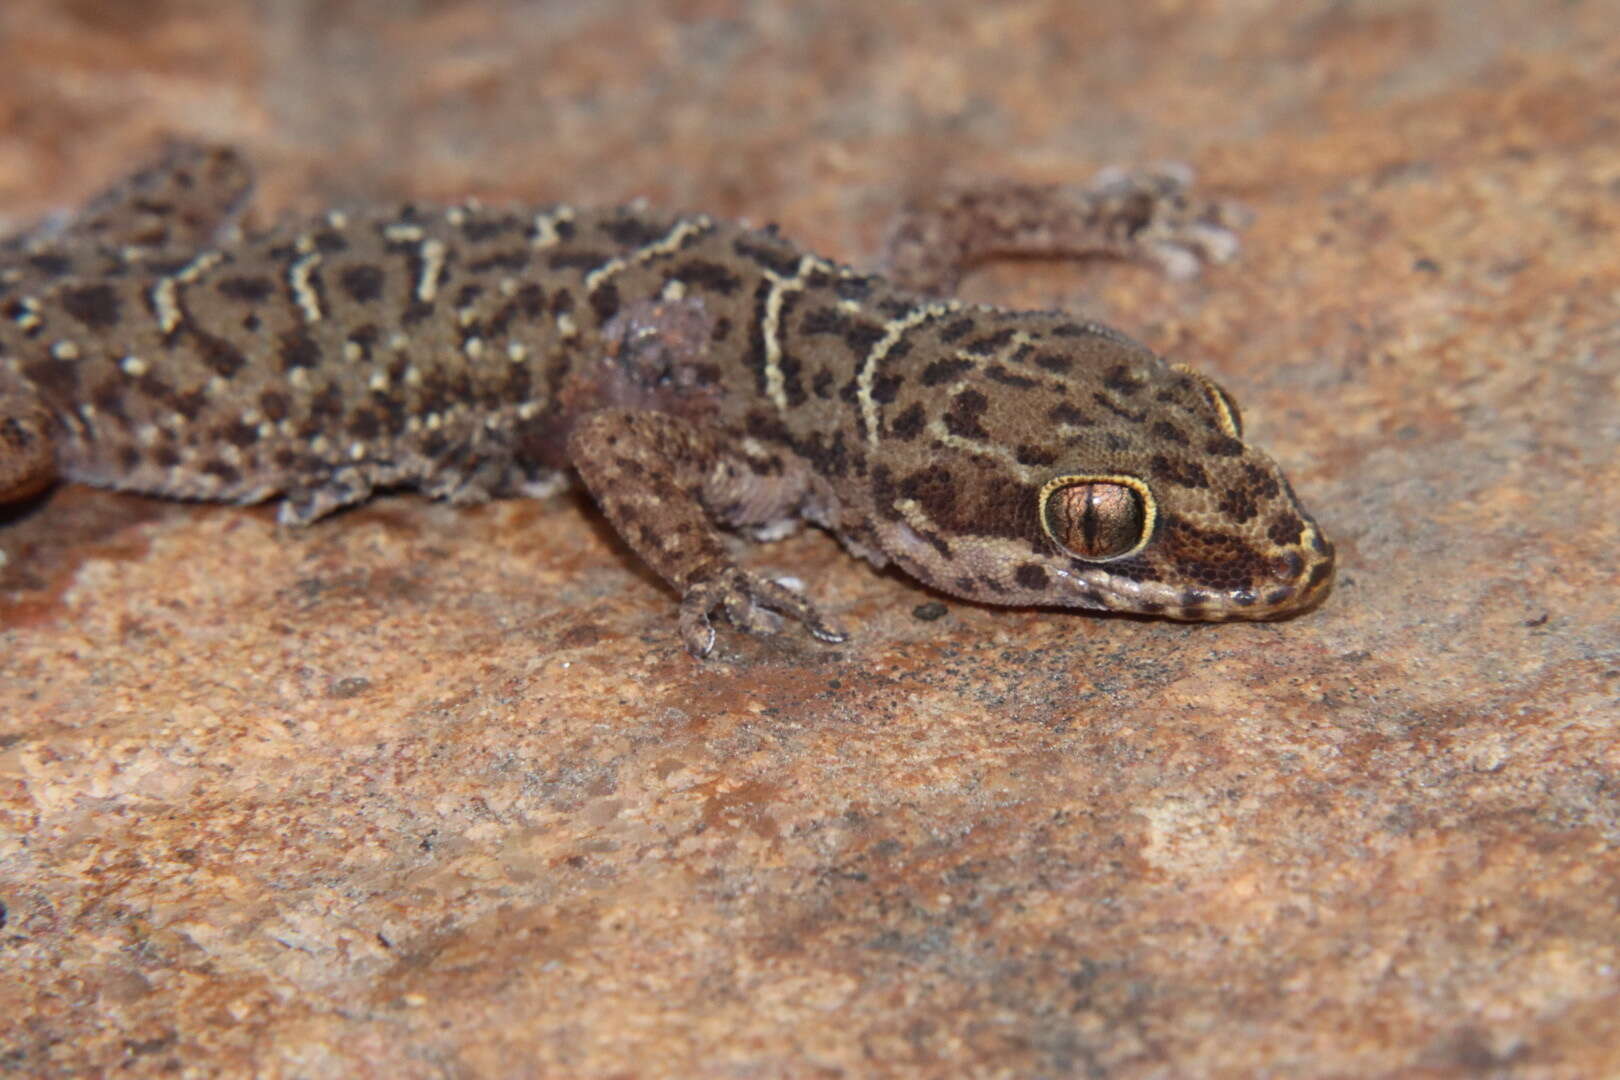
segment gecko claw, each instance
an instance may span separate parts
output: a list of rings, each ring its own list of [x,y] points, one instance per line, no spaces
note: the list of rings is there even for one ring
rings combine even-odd
[[[818,640],[828,643],[840,643],[848,639],[847,633],[823,617],[810,600],[797,590],[765,577],[732,566],[688,586],[682,599],[679,623],[682,640],[691,654],[698,659],[707,656],[713,649],[716,635],[710,616],[717,609],[723,610],[728,620],[743,631],[757,636],[773,633],[781,628],[781,615],[797,620]]]

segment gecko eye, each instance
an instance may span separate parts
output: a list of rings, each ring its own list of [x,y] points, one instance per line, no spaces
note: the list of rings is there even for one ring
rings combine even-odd
[[[1152,533],[1157,509],[1148,486],[1131,476],[1061,476],[1047,483],[1039,494],[1039,516],[1042,527],[1050,539],[1072,557],[1090,561],[1107,561],[1133,554],[1144,546]]]
[[[1242,439],[1242,417],[1238,406],[1226,392],[1212,380],[1186,365],[1178,364],[1173,366],[1175,370],[1188,376],[1197,383],[1216,412],[1218,425],[1225,434],[1232,438]]]

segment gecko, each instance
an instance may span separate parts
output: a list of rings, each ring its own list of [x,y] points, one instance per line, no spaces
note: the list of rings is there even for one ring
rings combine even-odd
[[[1149,259],[1179,276],[1229,255],[1235,240],[1221,204],[1193,199],[1176,173],[1111,174],[1088,186],[987,185],[947,190],[899,219],[881,277],[816,256],[769,228],[648,210],[409,205],[337,212],[249,231],[240,223],[253,181],[244,156],[228,147],[179,142],[79,210],[0,243],[0,503],[21,500],[61,480],[180,498],[252,503],[279,498],[279,522],[303,526],[384,489],[412,489],[459,504],[555,489],[558,477],[578,478],[617,533],[679,596],[677,633],[693,656],[712,653],[717,615],[746,633],[776,632],[790,618],[828,644],[848,636],[796,583],[744,569],[729,535],[767,539],[809,521],[879,568],[893,565],[931,588],[981,604],[1078,608],[1192,620],[1267,619],[1311,607],[1331,581],[1335,551],[1270,457],[1244,441],[1239,407],[1211,377],[1165,360],[1119,331],[1060,312],[1007,310],[950,297],[966,268],[995,257],[1111,255]]]

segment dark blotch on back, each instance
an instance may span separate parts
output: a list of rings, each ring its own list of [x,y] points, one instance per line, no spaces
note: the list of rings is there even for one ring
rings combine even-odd
[[[505,232],[515,230],[521,223],[511,215],[499,218],[472,218],[463,223],[461,230],[463,237],[470,243],[482,243],[496,238]]]
[[[868,276],[855,276],[851,277],[840,277],[834,285],[834,291],[840,299],[859,301],[865,300],[871,293],[873,279]]]
[[[126,386],[118,381],[109,381],[94,388],[90,394],[90,401],[100,413],[113,417],[122,423],[128,423],[129,419],[126,407]],[[148,391],[153,397],[170,403],[172,408],[172,401],[166,396],[160,398],[156,392]]]
[[[528,319],[538,319],[545,311],[545,294],[539,283],[529,282],[521,286],[513,297],[513,301]]]
[[[88,327],[95,329],[106,329],[117,325],[121,318],[121,307],[116,290],[108,284],[98,283],[63,290],[60,295],[60,302],[67,313]]]
[[[548,258],[548,265],[553,269],[573,269],[591,271],[610,261],[610,257],[600,252],[585,251],[556,252]]]
[[[235,346],[225,339],[207,333],[197,332],[195,336],[198,357],[207,367],[222,377],[229,378],[237,374],[248,362],[247,357]]]
[[[344,267],[339,276],[339,283],[344,292],[356,303],[369,303],[378,300],[382,294],[386,277],[384,270],[376,265],[367,263],[358,263]]]
[[[800,324],[801,332],[807,334],[832,334],[841,337],[852,352],[858,356],[865,356],[884,335],[885,331],[880,326],[851,318],[832,308],[823,307],[808,310]],[[891,349],[890,358],[897,359],[902,354]]]
[[[279,346],[279,354],[284,372],[289,372],[296,368],[313,368],[320,362],[321,354],[319,347],[312,337],[304,330],[300,329],[281,334]]]
[[[668,224],[650,221],[634,216],[627,215],[603,221],[599,225],[599,230],[618,244],[630,248],[641,248],[655,243],[664,238],[671,230]]]
[[[780,240],[775,241],[778,246],[769,246],[747,237],[738,237],[733,243],[733,249],[739,256],[748,259],[782,277],[792,277],[797,271],[800,255]]]
[[[342,391],[336,383],[329,383],[311,399],[309,407],[310,416],[318,420],[331,422],[340,419],[344,412]],[[327,424],[323,428],[331,425]]]
[[[236,275],[220,279],[215,286],[215,290],[219,295],[228,299],[246,303],[261,303],[269,299],[275,292],[275,284],[269,279],[262,276],[250,275]]]
[[[77,391],[79,366],[75,361],[47,358],[24,366],[23,374],[42,391],[65,403],[69,401]]]
[[[329,255],[341,253],[347,250],[349,246],[347,239],[338,231],[331,229],[324,229],[313,237],[315,248],[324,255]]]
[[[877,377],[873,383],[872,394],[873,400],[880,404],[891,404],[895,399],[904,380],[902,376],[890,374]]]
[[[68,273],[72,268],[72,261],[65,256],[57,253],[44,252],[31,256],[28,261],[30,266],[39,272],[49,277],[59,277]]]
[[[897,439],[909,441],[921,433],[925,425],[925,414],[921,404],[913,403],[898,415],[889,425],[890,434]]]
[[[620,305],[620,294],[615,284],[610,281],[599,286],[589,294],[588,301],[598,320],[605,323],[618,312]]]
[[[832,384],[834,380],[833,374],[828,368],[822,367],[814,377],[811,384],[811,391],[817,397],[823,400],[829,400],[832,396]]]
[[[682,263],[670,274],[671,279],[678,280],[690,286],[728,296],[735,292],[742,284],[741,279],[722,264],[707,260],[693,259]]]
[[[259,402],[261,410],[267,419],[273,422],[278,422],[287,418],[290,412],[290,400],[284,393],[274,390],[266,390],[260,396]]]
[[[194,422],[202,415],[208,404],[208,396],[205,390],[201,387],[188,391],[176,393],[171,398],[174,409],[188,422]]]
[[[467,265],[468,272],[475,274],[483,274],[495,270],[500,270],[516,274],[526,269],[530,259],[530,251],[526,249],[516,249],[506,252],[499,252],[471,261]]]
[[[368,408],[362,408],[354,413],[350,418],[348,425],[348,432],[359,439],[369,441],[374,439],[382,432],[382,425],[381,418],[377,412]]]
[[[259,439],[259,433],[256,425],[250,424],[238,419],[234,419],[218,428],[215,435],[222,441],[244,449],[257,443]]]

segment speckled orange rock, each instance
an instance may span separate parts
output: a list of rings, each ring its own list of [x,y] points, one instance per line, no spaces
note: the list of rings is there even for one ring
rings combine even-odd
[[[692,663],[673,632],[674,600],[573,496],[463,510],[398,496],[291,534],[266,509],[184,506],[65,487],[0,519],[0,1068],[22,1075],[262,1072],[263,1076],[1368,1075],[1591,1077],[1620,1073],[1620,571],[1620,254],[1620,4],[1430,3],[1347,5],[800,4],[738,0],[584,5],[156,3],[135,19],[118,5],[11,0],[0,14],[0,219],[14,226],[98,186],[170,130],[242,143],[262,165],[271,208],[412,195],[657,202],[779,222],[809,246],[854,261],[875,250],[889,208],[938,176],[1084,177],[1106,162],[1182,159],[1256,212],[1240,260],[1188,284],[1137,267],[1000,265],[972,278],[971,297],[1094,313],[1221,377],[1341,548],[1338,590],[1316,613],[1279,625],[1200,626],[961,606],[869,570],[814,534],[753,552],[754,566],[792,568],[858,635],[845,647],[729,636],[717,662]]]

